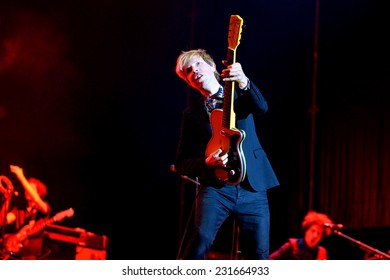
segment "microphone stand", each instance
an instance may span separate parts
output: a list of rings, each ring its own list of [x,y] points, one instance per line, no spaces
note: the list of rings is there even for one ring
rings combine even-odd
[[[385,259],[390,260],[390,255],[383,252],[368,245],[349,236],[343,233],[336,229],[332,229],[334,233],[347,239],[358,245],[361,249],[369,253],[373,253],[377,254],[381,256],[380,259]]]
[[[194,180],[187,176],[181,174],[177,172],[174,165],[171,165],[170,170],[175,173],[179,175],[183,180],[181,192],[180,198],[181,196],[180,213],[181,211],[179,231],[179,236],[183,236],[179,241],[179,246],[178,253],[176,259],[179,259],[187,229],[188,229],[189,222],[193,212],[196,213],[197,211],[197,198],[200,186],[198,179]],[[194,199],[193,206],[189,215],[189,218],[186,225],[184,232],[183,231],[182,223],[183,219],[184,207],[184,188],[185,190],[184,184],[185,180],[195,184],[196,186],[195,198]],[[232,244],[232,249],[230,253],[230,260],[238,260],[240,251],[239,246],[239,242],[240,228],[236,224],[236,220],[233,221]],[[196,224],[196,217],[195,215],[194,223]]]
[[[191,217],[193,213],[196,213],[197,209],[197,198],[200,186],[201,185],[197,177],[196,180],[195,180],[185,175],[180,174],[177,170],[176,170],[174,165],[171,165],[170,170],[175,173],[179,175],[183,180],[182,179],[181,193],[180,198],[181,196],[180,209],[180,217],[179,236],[183,236],[179,239],[179,247],[176,259],[180,259],[180,255],[182,250],[183,243],[185,238],[186,232],[188,228]],[[185,181],[188,181],[196,185],[195,193],[195,197],[193,203],[184,231],[183,230],[182,222],[184,218],[183,219],[184,209],[184,199]],[[194,222],[196,225],[196,221],[194,218]]]

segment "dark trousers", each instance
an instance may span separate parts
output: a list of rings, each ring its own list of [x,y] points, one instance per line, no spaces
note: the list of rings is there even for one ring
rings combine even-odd
[[[197,204],[197,208],[194,232],[188,245],[184,253],[183,259],[205,259],[206,255],[211,247],[218,232],[222,224],[230,215],[234,215],[240,230],[240,248],[244,259],[254,259],[265,260],[269,258],[269,229],[270,215],[267,194],[266,190],[258,192],[245,188],[240,184],[236,186],[226,185],[219,188],[208,186],[203,187],[199,192]]]

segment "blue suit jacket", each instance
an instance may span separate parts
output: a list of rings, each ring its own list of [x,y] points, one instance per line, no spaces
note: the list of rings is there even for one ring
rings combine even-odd
[[[246,162],[246,177],[251,187],[256,191],[263,190],[279,185],[278,180],[265,152],[262,147],[258,138],[254,119],[254,115],[259,115],[265,113],[268,109],[268,104],[255,84],[252,81],[250,90],[244,92],[238,89],[235,93],[234,109],[236,116],[236,128],[245,131],[245,139],[243,140],[242,147]],[[213,185],[217,186],[221,184],[214,176],[214,172],[206,167],[205,162],[205,151],[212,135],[212,129],[207,112],[204,105],[203,97],[183,111],[181,129],[176,154],[175,167],[179,174],[188,176],[193,179],[197,178],[202,185]]]

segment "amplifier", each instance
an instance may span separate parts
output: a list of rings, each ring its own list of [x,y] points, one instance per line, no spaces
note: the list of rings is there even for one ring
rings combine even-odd
[[[46,226],[42,236],[42,259],[69,260],[69,259],[82,260],[106,260],[106,252],[108,248],[108,237],[104,235],[98,235],[80,228],[70,228],[51,224],[53,225]]]

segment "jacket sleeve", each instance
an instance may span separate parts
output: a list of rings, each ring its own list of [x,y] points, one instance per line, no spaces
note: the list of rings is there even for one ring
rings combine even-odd
[[[266,100],[257,86],[251,81],[251,86],[249,90],[244,91],[239,89],[236,91],[235,100],[235,113],[239,119],[246,118],[249,114],[258,115],[262,115],[268,111],[268,104]]]
[[[270,255],[269,259],[272,260],[287,260],[291,259],[292,249],[292,247],[290,241],[288,241],[285,243],[278,249],[272,253]]]

